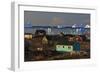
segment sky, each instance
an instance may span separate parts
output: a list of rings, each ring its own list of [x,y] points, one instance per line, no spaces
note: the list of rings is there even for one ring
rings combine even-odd
[[[90,25],[90,14],[75,13],[68,13],[54,12],[46,12],[32,11],[24,11],[24,24],[26,25],[31,24],[33,26],[41,25],[42,26],[51,25],[49,26],[61,25],[65,25],[72,26],[74,24],[80,25],[81,24],[88,25],[86,24]]]

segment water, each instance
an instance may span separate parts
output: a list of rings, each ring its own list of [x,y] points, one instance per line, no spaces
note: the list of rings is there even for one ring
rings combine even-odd
[[[66,27],[62,27],[60,28],[59,26],[59,28],[55,26],[52,27],[48,26],[43,26],[45,27],[41,26],[34,26],[32,27],[25,27],[24,29],[25,33],[30,33],[35,34],[35,31],[38,30],[45,30],[47,34],[51,35],[55,35],[61,33],[59,32],[63,32],[65,34],[80,35],[82,35],[86,33],[90,32],[90,28],[85,28],[77,27],[79,28]]]

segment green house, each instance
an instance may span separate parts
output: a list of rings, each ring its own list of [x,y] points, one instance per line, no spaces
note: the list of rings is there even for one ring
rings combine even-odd
[[[70,52],[73,51],[73,46],[71,45],[56,45],[56,51],[66,52]]]

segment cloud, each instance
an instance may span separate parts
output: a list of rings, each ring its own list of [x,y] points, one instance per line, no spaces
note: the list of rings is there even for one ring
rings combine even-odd
[[[64,22],[64,20],[62,18],[58,17],[53,17],[51,21],[51,24],[63,24]]]
[[[28,23],[29,22],[33,24],[34,25],[38,25],[36,24],[41,25],[41,24],[44,25],[49,25],[53,24],[51,25],[58,24],[63,24],[61,25],[65,24],[63,25],[67,24],[66,25],[81,24],[90,24],[90,15],[89,14],[75,13],[64,13],[50,12],[46,12],[32,11],[25,11],[24,14],[24,23]]]

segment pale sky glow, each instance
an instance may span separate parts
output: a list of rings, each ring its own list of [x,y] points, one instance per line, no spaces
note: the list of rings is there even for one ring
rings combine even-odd
[[[43,26],[48,25],[58,25],[56,24],[66,25],[73,26],[75,24],[80,25],[81,24],[88,25],[86,24],[90,25],[90,14],[86,14],[72,13],[65,13],[51,12],[43,12],[29,11],[25,11],[24,14],[24,24],[32,24],[33,26],[36,25],[45,25]]]

